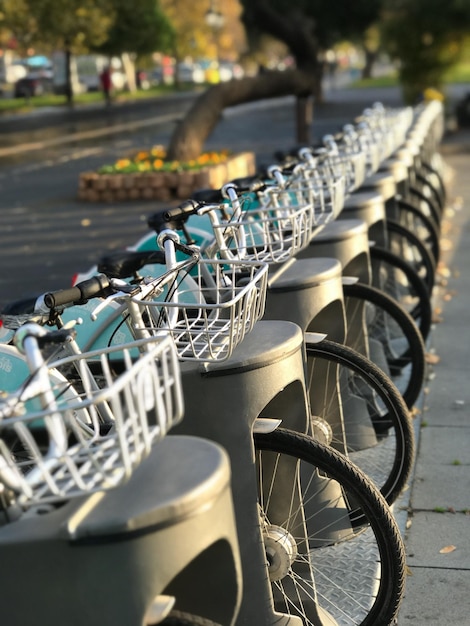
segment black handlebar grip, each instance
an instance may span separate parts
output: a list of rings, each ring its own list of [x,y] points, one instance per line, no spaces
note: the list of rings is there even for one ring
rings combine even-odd
[[[105,295],[105,292],[110,285],[108,277],[103,274],[99,274],[91,278],[81,282],[72,287],[67,289],[50,292],[44,295],[44,302],[47,307],[51,309],[59,306],[82,302],[86,301],[94,297]]]
[[[170,222],[171,220],[179,218],[183,216],[188,216],[195,213],[195,212],[200,205],[200,203],[192,199],[188,199],[176,207],[163,212],[163,216],[166,221]]]
[[[177,230],[180,230],[191,214],[194,214],[201,204],[191,199],[185,201],[178,206],[170,209],[161,210],[155,213],[148,218],[147,221],[148,226],[157,233],[159,233],[163,230],[169,228]]]
[[[265,183],[261,178],[261,174],[254,174],[256,175],[247,176],[235,179],[230,182],[235,185],[240,193],[250,192],[251,191],[255,192],[265,188]]]
[[[203,188],[205,189],[199,189],[193,192],[191,197],[194,201],[199,203],[218,204],[222,203],[224,199],[221,189]]]

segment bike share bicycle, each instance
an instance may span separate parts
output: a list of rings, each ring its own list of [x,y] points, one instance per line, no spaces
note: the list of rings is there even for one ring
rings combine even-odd
[[[0,536],[0,554],[9,574],[0,593],[4,623],[11,625],[31,623],[64,624],[101,624],[110,619],[140,626],[144,624],[188,625],[233,624],[237,613],[241,594],[240,564],[230,485],[230,466],[226,452],[214,443],[195,437],[167,436],[167,432],[179,422],[184,412],[176,348],[168,336],[139,340],[95,352],[66,354],[74,341],[71,329],[48,331],[34,323],[26,323],[15,332],[15,346],[1,346],[2,364],[0,414],[0,478],[2,501]],[[88,367],[89,360],[99,366],[99,374]],[[50,596],[52,589],[60,589],[60,595]],[[118,373],[115,368],[117,357],[122,365]]]
[[[288,540],[288,538],[286,535],[285,546],[285,550],[280,553],[284,560],[284,562],[287,557],[292,558],[293,558],[293,554],[292,553],[293,549],[291,540]],[[279,540],[277,540],[275,544],[279,544]],[[378,622],[366,622],[369,623],[380,623]],[[374,605],[376,610],[378,608]],[[279,432],[278,434],[275,436],[279,436]],[[279,554],[276,555],[279,556]],[[359,622],[362,623],[364,622]]]
[[[284,451],[283,458],[291,458],[282,474],[284,482],[290,474],[293,485],[297,484],[299,468],[302,459],[310,468],[308,474],[309,478],[304,489],[312,489],[313,482],[312,477],[321,471],[321,489],[323,505],[323,514],[329,512],[327,537],[321,535],[318,519],[315,524],[315,541],[329,544],[338,542],[341,536],[341,543],[349,539],[348,544],[359,537],[375,544],[374,558],[379,560],[381,569],[381,579],[377,593],[372,602],[372,606],[359,604],[356,609],[360,609],[362,617],[356,623],[387,623],[390,612],[395,613],[397,606],[397,598],[401,595],[403,580],[401,571],[403,564],[399,538],[390,515],[379,497],[373,506],[370,501],[372,494],[378,495],[361,474],[359,482],[356,470],[350,467],[346,460],[326,447],[298,434],[294,434],[297,453],[293,452],[292,447],[285,450],[286,445],[285,441],[292,441],[289,432],[282,429],[266,435],[256,434],[255,441],[258,451],[266,449]],[[269,547],[269,553],[273,559],[272,567],[277,573],[272,580],[273,584],[284,578],[290,580],[291,569],[299,569],[306,554],[305,549],[310,550],[312,541],[307,534],[302,542],[298,533],[300,520],[297,513],[294,517],[292,507],[289,515],[285,518],[286,503],[290,503],[289,508],[300,497],[289,482],[289,488],[286,493],[286,484],[268,488],[269,497],[262,497],[261,502],[267,501],[263,515],[265,532],[263,536]],[[248,459],[240,465],[240,475],[234,471],[235,477],[244,479],[238,487],[243,502],[242,519],[251,518],[247,500],[247,477],[256,483],[256,475],[253,471],[253,446],[252,431],[253,423],[248,424],[241,420],[239,415],[228,423],[224,422],[220,419],[208,419],[212,416],[204,410],[198,420],[204,420],[205,427],[214,435],[214,429],[219,431],[218,439],[224,436],[229,450],[233,452],[232,461],[236,463],[240,456],[244,456],[243,450],[249,451]],[[255,614],[260,623],[278,623],[282,617],[276,612],[269,611],[269,604],[263,603],[263,598],[269,601],[269,595],[257,593],[253,596],[252,592],[270,584],[267,576],[262,574],[263,568],[266,572],[265,556],[262,548],[260,569],[256,569],[256,550],[249,555],[249,570],[244,572],[244,582],[246,575],[249,583],[247,587],[252,605],[248,609]],[[273,378],[274,369],[281,353],[284,355],[285,344],[273,350],[279,350],[277,359],[268,358],[267,363],[255,365],[257,358],[252,352],[255,362],[245,352],[242,353],[243,367],[238,363],[234,370],[238,373],[242,372],[247,379],[247,384],[238,387],[238,393],[242,389],[251,389],[252,398],[249,405],[257,398],[260,403],[262,393],[268,393],[266,384],[257,385],[253,380],[254,372],[268,374],[263,383],[278,380],[270,384],[279,384],[279,373]],[[308,606],[309,623],[333,623],[324,609],[321,613],[321,619],[318,613],[320,611],[313,595],[315,587],[311,582],[301,607],[285,606],[292,616],[298,615],[300,611],[305,612]],[[291,353],[298,361],[296,370],[298,378],[297,385],[303,380],[302,335],[294,325],[287,324],[288,333],[284,330],[285,339],[291,344]],[[203,398],[213,407],[213,400],[220,391],[220,378],[211,395],[203,392]],[[343,487],[343,495],[335,488],[334,500],[326,500],[327,484],[330,489],[339,482]],[[265,322],[258,335],[262,340],[262,346],[266,345],[266,331],[273,332],[272,324]],[[354,493],[354,502],[359,503],[361,508],[346,509],[346,493]],[[306,412],[301,410],[296,418],[291,412],[293,407],[289,407],[289,412],[286,416],[286,422],[293,419],[306,421]],[[244,431],[250,442],[250,446],[244,447],[239,435],[235,438],[234,426],[240,431]],[[211,367],[206,364],[203,368],[203,380],[210,380],[210,369],[220,370],[220,365],[215,364]],[[255,497],[251,502],[251,510],[255,512],[258,528],[260,524],[259,517],[260,512]],[[253,547],[253,526],[249,524],[248,536],[241,535],[248,543],[248,547]],[[388,524],[383,525],[376,516],[378,502],[381,502],[381,515],[385,514]],[[276,520],[282,514],[285,527],[280,523],[267,525],[268,514]],[[250,348],[256,352],[256,339],[250,334]],[[332,537],[332,512],[336,517],[335,532]],[[279,573],[276,557],[285,564]],[[236,479],[233,484],[235,503],[237,507]],[[291,535],[290,531],[295,518],[296,535]],[[275,324],[274,334],[279,339],[279,324]],[[296,338],[298,348],[292,352],[292,341]],[[222,393],[224,406],[221,408],[226,412],[226,395]],[[202,421],[197,422],[197,433],[202,430]],[[285,623],[296,623],[294,617],[289,617]],[[292,361],[288,365],[289,376],[292,376]],[[186,418],[187,425],[190,429],[194,423]],[[307,511],[311,504],[307,504],[299,511]],[[154,300],[147,302],[146,306],[155,306]],[[297,552],[303,545],[303,551],[297,559]],[[267,471],[267,460],[260,465]],[[234,401],[227,406],[236,408]],[[322,596],[320,606],[326,601]],[[229,380],[225,373],[222,380]],[[192,388],[200,390],[200,384]],[[331,554],[328,559],[331,570]],[[347,475],[344,486],[343,474]],[[281,383],[285,384],[285,374]],[[251,414],[251,423],[255,415]],[[256,543],[260,547],[260,538]],[[58,295],[62,301],[64,296]],[[191,368],[194,375],[196,369]],[[289,597],[290,604],[294,601]],[[342,502],[342,508],[337,506]],[[303,585],[307,584],[305,577]],[[326,477],[332,478],[327,482]],[[375,513],[371,512],[375,506]],[[256,325],[253,334],[257,330]]]
[[[397,581],[396,576],[392,576],[388,583],[384,580],[381,582],[379,594],[373,599],[372,607],[366,606],[361,606],[362,616],[366,615],[365,621],[361,618],[356,618],[362,620],[356,623],[367,623],[367,620],[379,619],[383,619],[385,624],[385,619],[384,615],[391,610],[394,611],[396,606],[396,592],[400,590],[401,584],[399,581],[400,577],[399,576]],[[303,378],[303,362],[300,350],[302,346],[302,335],[296,331],[297,336],[300,337],[301,341],[298,346],[295,352],[300,356],[300,374],[298,374],[298,384]],[[239,385],[238,387],[239,391],[242,387],[244,389],[250,387],[259,393],[259,390],[268,388],[267,384],[253,386],[252,382],[251,385]],[[354,517],[355,521],[355,530],[364,528],[359,521],[365,516],[361,514],[358,517],[357,513]],[[292,540],[287,541],[290,535],[286,534],[286,542],[285,548],[290,546],[289,550],[290,558],[292,558],[293,543]],[[382,570],[381,574],[387,578],[390,572],[389,567],[385,567],[386,562],[384,558],[382,566]],[[309,613],[313,611],[317,604],[314,602],[312,597],[308,598],[307,596],[306,600],[308,600],[309,608]],[[277,381],[277,383],[271,383],[274,384],[279,384],[279,373],[278,376],[270,376],[268,380]],[[256,345],[256,343],[253,338],[253,335],[250,335],[250,346],[252,347]],[[258,364],[256,371],[260,371],[264,369],[265,372],[267,367],[262,367],[262,364]],[[285,564],[288,554],[281,551],[281,555]],[[265,340],[261,342],[261,347],[265,352],[267,344]],[[272,364],[273,367],[277,367],[278,370],[280,366],[276,363],[280,361],[276,358]],[[336,514],[341,510],[337,508],[337,504],[335,501],[335,506],[329,508],[334,510]],[[287,562],[285,574],[286,575],[282,577],[287,577],[287,573],[290,569],[290,564]],[[343,524],[346,519],[351,519],[349,514],[344,518],[344,510],[342,514]],[[250,371],[250,368],[248,368],[249,375],[251,382],[253,378],[253,371]],[[280,430],[276,435],[278,438],[289,433],[283,433],[282,434]],[[387,587],[392,589],[392,597],[389,596],[389,592],[385,591]],[[308,440],[304,440],[304,448],[306,442],[309,446],[312,443],[310,439],[306,439]],[[277,497],[283,502],[287,501],[284,493],[282,498]],[[396,575],[397,567],[396,562],[392,568]],[[309,589],[313,590],[315,588],[310,581]],[[377,533],[378,537],[380,534],[377,528],[371,534]],[[284,391],[285,385],[285,378],[282,382],[282,388]],[[356,532],[352,533],[350,530],[351,536],[355,537],[358,533]],[[332,451],[328,449],[329,458],[331,459]],[[213,424],[214,420],[210,421],[211,428],[215,428]],[[275,544],[278,548],[280,542],[276,540]],[[259,516],[258,506],[256,508],[256,515]],[[263,354],[263,361],[266,361],[266,356],[267,355]],[[331,543],[332,539],[329,535],[328,543]],[[341,466],[344,470],[344,461],[342,461]],[[343,526],[343,533],[342,537],[344,538],[345,529]],[[240,372],[240,366],[234,369]],[[291,344],[292,338],[287,337],[287,338]],[[259,619],[266,619],[266,617],[259,616]],[[279,331],[277,331],[275,336],[279,337]],[[243,361],[246,362],[246,354],[243,358]],[[251,427],[248,432],[251,438]],[[383,550],[383,544],[382,548],[378,548],[379,550],[379,555],[381,550]],[[280,354],[285,354],[284,348]],[[368,529],[371,527],[367,524],[365,527]],[[390,586],[390,582],[394,580],[395,582]],[[251,406],[252,403],[247,403],[247,406]],[[382,557],[379,557],[379,560],[385,556],[382,553]],[[398,561],[398,570],[400,569],[400,565]],[[268,363],[273,360],[272,359],[268,359]],[[293,368],[289,368],[289,372],[293,370]],[[286,394],[284,394],[282,398],[286,398]],[[197,432],[200,432],[200,424]],[[299,438],[296,434],[296,440],[299,440]],[[259,571],[255,574],[259,577]],[[250,610],[254,610],[254,608],[250,606]],[[300,609],[300,607],[297,607],[297,613]],[[396,549],[393,554],[397,555]],[[272,408],[272,404],[270,401],[270,408]],[[253,554],[251,554],[251,561],[253,558]],[[383,602],[387,597],[387,601],[385,603]],[[299,372],[299,368],[297,368],[296,372]],[[224,379],[228,378],[225,374]],[[250,584],[249,589],[253,588]],[[246,518],[246,513],[244,510],[244,514]],[[328,524],[331,525],[331,519]],[[350,527],[350,521],[347,526]],[[272,530],[272,525],[270,525],[270,529]],[[396,582],[398,582],[398,587],[396,586]],[[306,579],[305,584],[307,583],[308,579]],[[206,411],[204,415],[208,415]],[[306,419],[305,415],[302,419]],[[257,439],[261,438],[257,435]],[[323,542],[325,542],[325,538],[323,538]],[[300,567],[298,563],[296,567]],[[289,328],[293,325],[289,325],[288,324]],[[362,536],[363,536],[363,533],[359,533]],[[279,580],[279,577],[274,580]],[[210,398],[213,396],[206,396]],[[219,421],[219,428],[220,426],[220,419]],[[273,514],[277,513],[275,510]],[[309,594],[313,593],[311,590]],[[258,345],[258,351],[259,349],[259,343]],[[280,346],[283,348],[286,346]],[[259,354],[258,356],[258,362],[259,360]],[[326,488],[323,486],[323,490]],[[273,497],[271,501],[274,501]],[[276,531],[279,533],[279,529]],[[336,537],[336,543],[338,540]],[[147,305],[150,306],[149,302]],[[149,317],[152,318],[151,314]],[[206,380],[207,376],[204,377]],[[290,333],[293,332],[289,330]],[[208,369],[206,367],[204,370]],[[187,424],[189,422],[186,420]],[[307,546],[309,545],[307,541]],[[264,597],[263,595],[259,597]],[[266,325],[263,327],[266,328]],[[288,416],[288,412],[286,415]],[[226,444],[230,443],[230,441]],[[325,471],[327,471],[325,467]],[[292,493],[291,498],[292,500]],[[223,262],[226,263],[226,261]],[[273,437],[273,435],[270,436]],[[319,541],[319,539],[316,540]]]

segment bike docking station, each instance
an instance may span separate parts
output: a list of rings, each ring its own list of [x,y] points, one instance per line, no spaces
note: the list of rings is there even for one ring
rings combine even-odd
[[[9,626],[32,624],[96,626],[106,621],[136,626],[160,620],[171,610],[175,597],[184,598],[182,609],[197,614],[202,612],[224,624],[230,624],[237,612],[241,593],[241,574],[238,553],[238,542],[230,490],[230,466],[226,453],[214,443],[195,437],[169,436],[156,444],[150,455],[136,470],[128,483],[111,491],[73,500],[54,511],[45,506],[31,511],[19,520],[0,528],[0,552],[3,565],[10,573],[0,591],[0,601]],[[47,590],[40,582],[46,578]]]
[[[388,508],[407,482],[414,452],[412,437],[407,434],[409,410],[387,372],[384,345],[370,335],[365,315],[354,316],[350,284],[374,285],[371,242],[387,247],[387,221],[420,156],[396,156],[391,147],[404,144],[403,134],[411,124],[410,111],[391,113],[391,128],[398,126],[397,136],[387,137],[385,111],[378,105],[358,131],[378,129],[390,140],[390,154],[379,160],[379,149],[359,155],[350,130],[336,147],[330,138],[318,153],[302,150],[286,168],[259,186],[237,191],[234,181],[218,192],[201,190],[200,198],[166,209],[148,221],[162,230],[106,260],[107,274],[98,263],[82,286],[106,279],[106,286],[94,294],[66,299],[63,290],[43,295],[42,303],[58,297],[54,320],[49,305],[47,323],[60,322],[52,334],[67,330],[67,315],[74,306],[100,309],[110,306],[109,325],[87,329],[93,344],[75,342],[77,352],[42,368],[51,391],[52,375],[91,403],[97,414],[125,398],[135,434],[143,413],[151,413],[150,426],[159,432],[127,478],[111,488],[105,480],[91,491],[27,504],[11,494],[0,526],[0,554],[6,575],[0,594],[6,625],[95,626],[111,623],[139,626],[207,626],[341,626],[345,623],[387,626],[395,619],[404,590],[405,555],[400,533]],[[155,378],[173,386],[149,399],[144,379],[123,377],[142,366],[149,344],[161,341],[171,344],[173,369],[165,361]],[[74,434],[92,452],[99,445],[107,446],[120,426],[119,418],[86,421],[73,401],[62,413],[80,424]],[[9,469],[17,465],[23,481],[42,473],[49,480],[49,462],[72,467],[67,445],[58,461],[46,446],[44,457],[19,459],[28,449],[29,436],[16,461],[11,449]],[[58,391],[42,412],[29,418],[34,426],[53,423],[62,397]],[[86,373],[67,377],[72,359],[100,358],[101,368],[87,359]],[[165,430],[156,408],[173,408],[174,418]],[[120,396],[114,383],[125,378],[129,385]],[[14,355],[17,343],[0,350],[5,357]],[[105,400],[101,393],[103,380],[110,383]],[[112,352],[119,351],[119,360],[105,361]],[[0,476],[10,476],[0,463]]]
[[[232,470],[232,488],[242,564],[244,592],[236,624],[253,624],[301,626],[302,621],[299,617],[284,615],[276,612],[273,600],[260,519],[253,436],[253,430],[257,428],[275,428],[280,419],[283,426],[306,434],[309,429],[304,378],[303,336],[299,328],[293,323],[260,321],[256,323],[250,334],[234,351],[230,358],[220,363],[203,364],[183,363],[181,369],[185,404],[188,408],[186,418],[176,430],[188,434],[197,433],[221,444],[229,454]],[[292,494],[279,489],[275,495],[280,519],[285,519],[287,506],[291,500]]]
[[[345,201],[342,213],[338,217],[339,220],[348,219],[359,220],[367,223],[369,242],[375,245],[386,246],[385,221],[386,217],[384,200],[380,193],[373,191],[364,191],[360,190],[351,194]]]

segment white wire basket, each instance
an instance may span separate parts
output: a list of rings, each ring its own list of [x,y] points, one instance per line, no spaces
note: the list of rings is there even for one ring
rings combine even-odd
[[[136,467],[150,452],[152,445],[180,421],[183,414],[183,402],[178,359],[172,339],[168,336],[156,342],[154,338],[132,342],[122,346],[65,357],[49,365],[48,376],[54,396],[53,402],[45,408],[44,395],[31,396],[27,389],[34,377],[22,386],[20,393],[4,397],[0,403],[0,480],[5,488],[14,492],[16,502],[26,508],[39,504],[57,502],[113,488],[127,481]],[[61,373],[66,372],[72,375],[73,384]],[[95,358],[94,369],[90,370],[87,363]]]
[[[344,176],[344,183],[345,193],[349,194],[358,189],[364,181],[366,174],[366,153],[362,150],[355,150],[338,144],[338,153],[327,153],[327,158],[332,168],[336,170],[340,176]]]
[[[233,220],[212,224],[215,238],[212,246],[207,246],[206,255],[238,260],[260,262],[271,264],[285,262],[309,245],[312,233],[313,206],[293,191],[281,188],[276,185],[269,185],[255,197],[251,193],[240,197],[241,210],[235,214]]]
[[[147,296],[139,295],[130,299],[140,310],[141,324],[135,323],[134,331],[156,334],[162,331],[168,331],[173,338],[180,360],[189,361],[221,361],[229,358],[235,348],[263,315],[265,306],[268,264],[242,260],[200,259],[189,275],[186,269],[175,269],[173,287],[160,294],[149,292]],[[158,289],[158,278],[154,281]]]
[[[343,208],[345,199],[346,187],[346,179],[343,167],[336,167],[324,157],[321,161],[314,159],[311,163],[307,162],[303,163],[296,168],[294,173],[289,180],[289,189],[303,196],[305,202],[312,202],[314,209],[314,217],[313,221],[314,227],[323,226],[337,217]]]

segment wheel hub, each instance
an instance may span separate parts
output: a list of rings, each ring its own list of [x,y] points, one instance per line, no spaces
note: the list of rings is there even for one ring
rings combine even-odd
[[[319,416],[311,416],[312,436],[318,441],[326,445],[330,445],[332,441],[333,437],[333,433],[330,424],[326,420]]]
[[[292,564],[295,560],[297,556],[297,546],[294,537],[287,531],[280,526],[270,525],[264,530],[264,541],[270,581],[275,581],[280,580],[286,576]]]

